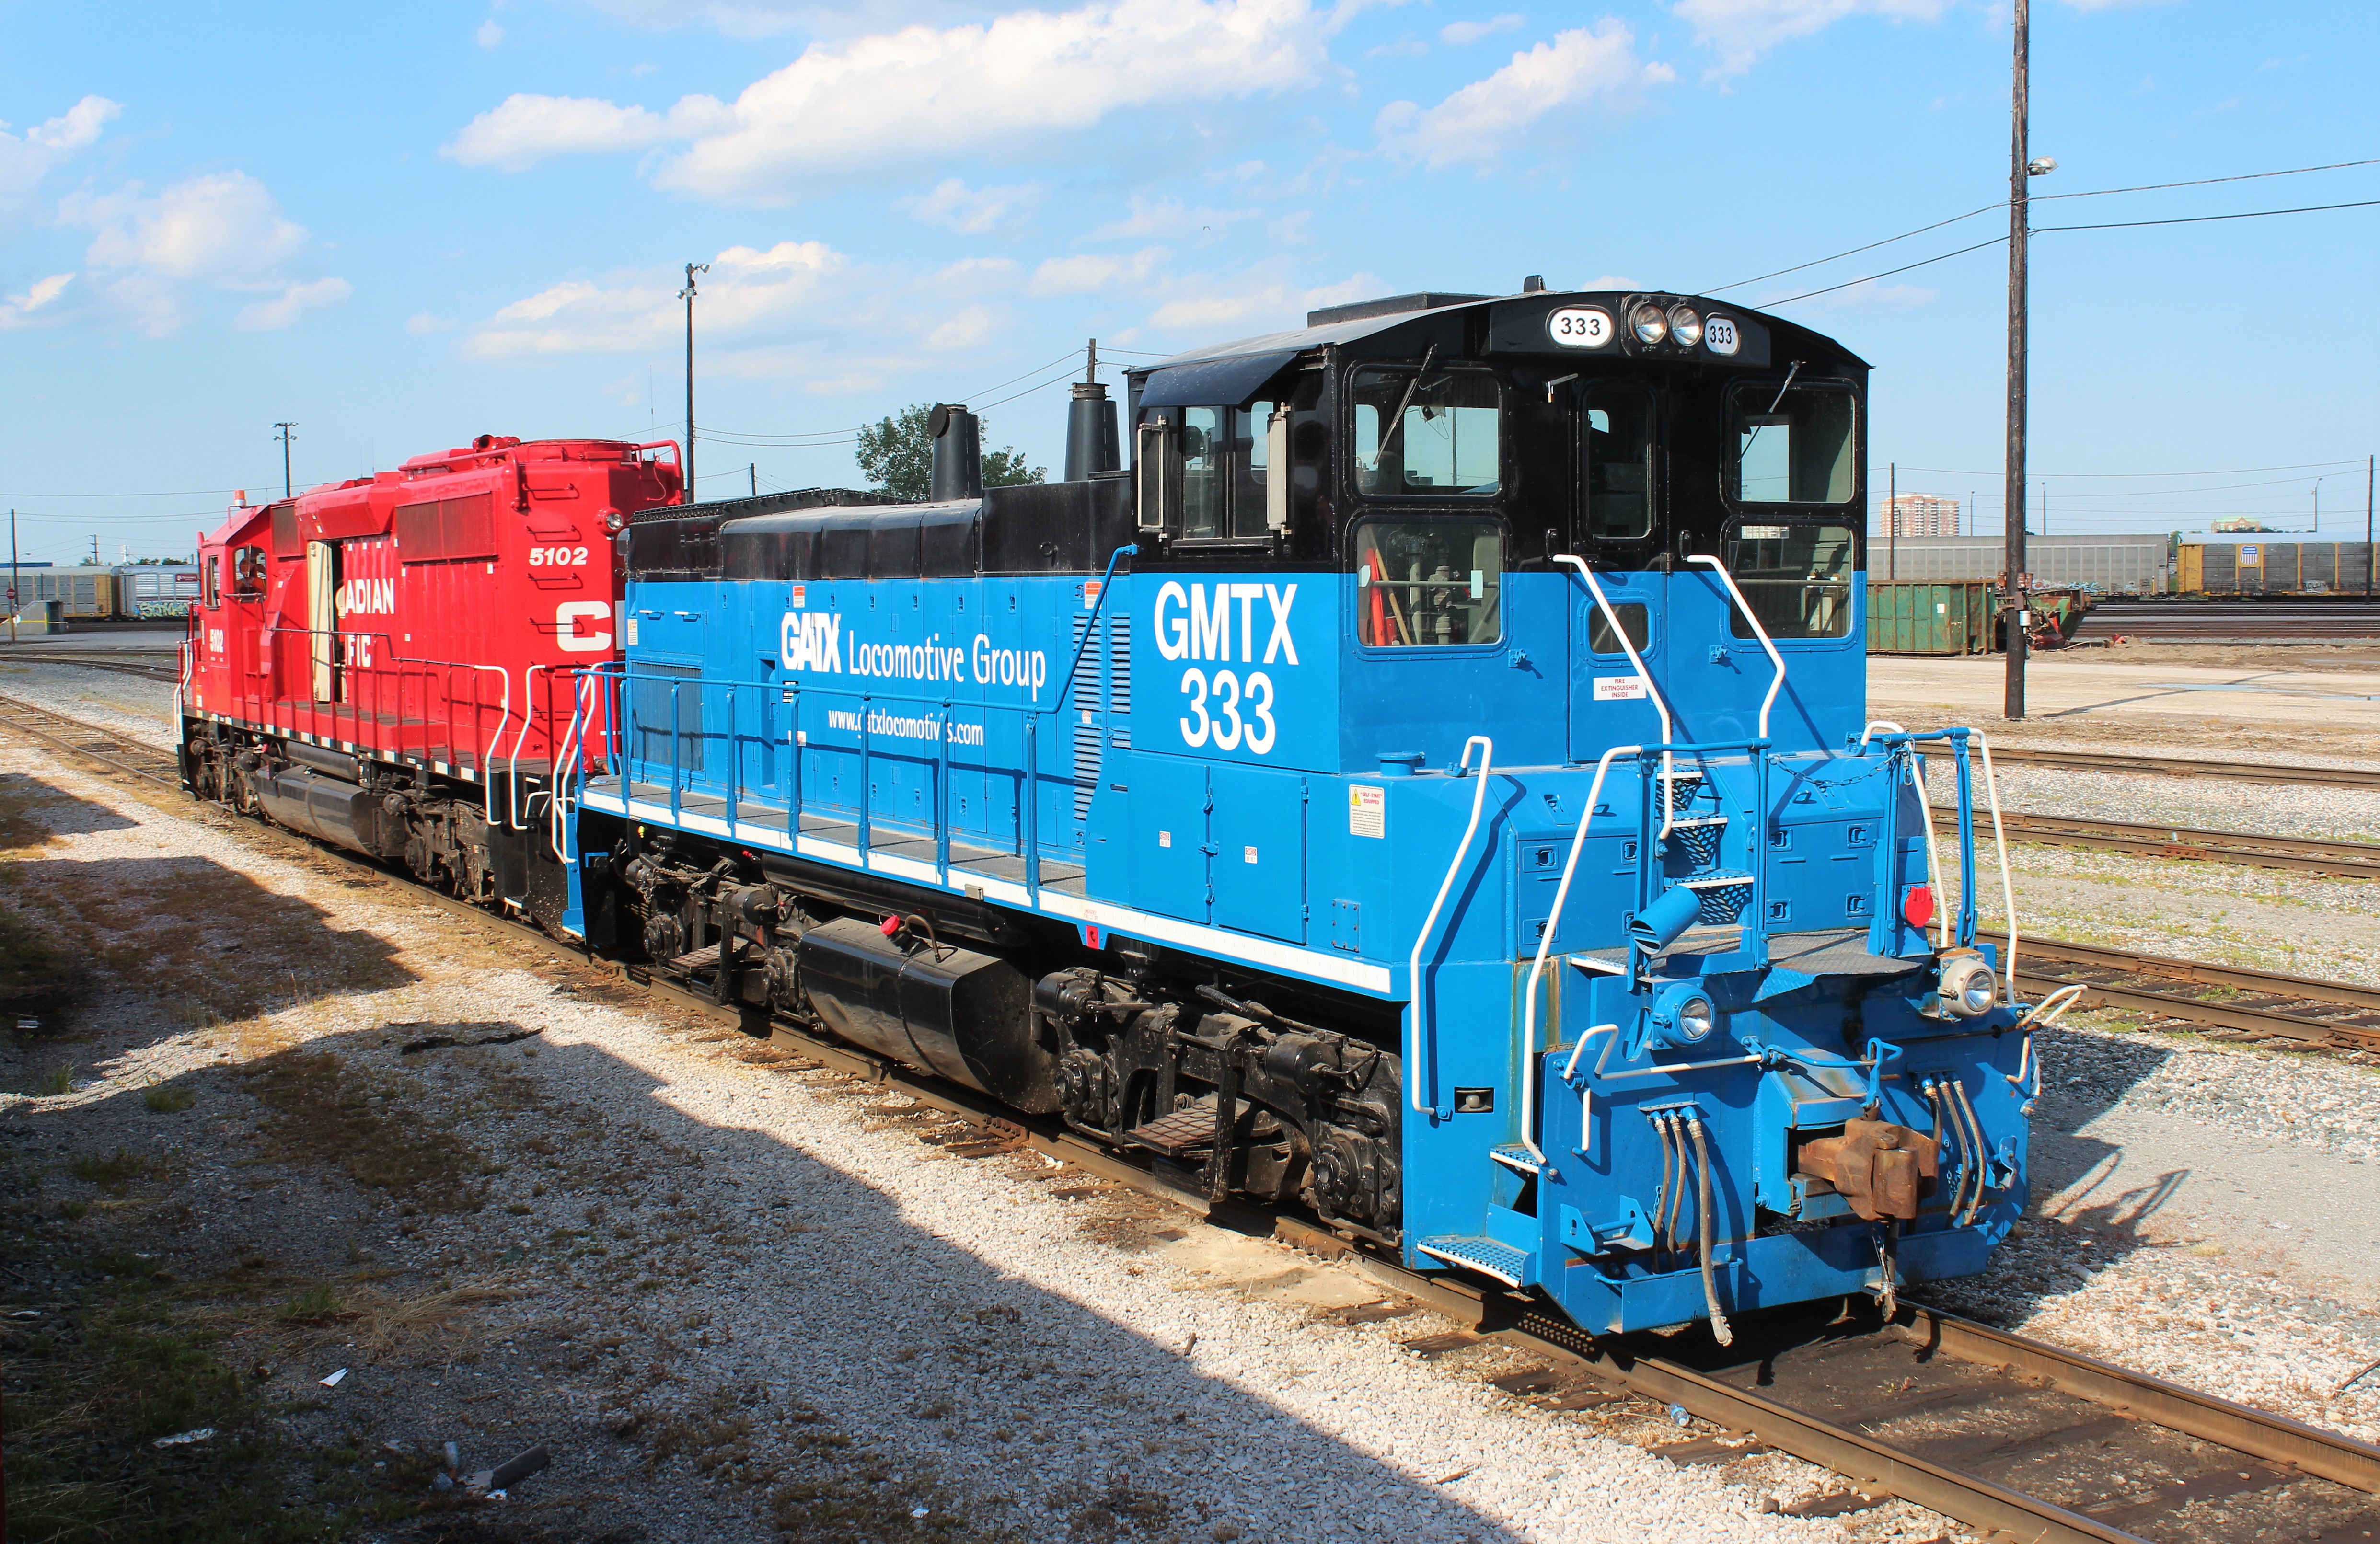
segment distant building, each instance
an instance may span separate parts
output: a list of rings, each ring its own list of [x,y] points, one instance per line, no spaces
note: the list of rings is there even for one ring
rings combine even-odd
[[[2266,526],[2254,517],[2244,517],[2220,518],[2212,523],[2212,531],[2218,533],[2242,533],[2249,534],[2272,532],[2276,529]]]
[[[1912,537],[1942,537],[1961,535],[1959,501],[1914,493],[1895,496],[1888,504],[1885,534]]]

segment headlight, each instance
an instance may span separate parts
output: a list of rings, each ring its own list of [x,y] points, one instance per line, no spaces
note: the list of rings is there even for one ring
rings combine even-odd
[[[1937,988],[1942,1010],[1952,1015],[1968,1018],[1978,1017],[1991,1011],[1998,1002],[1998,987],[1989,965],[1979,954],[1961,954],[1946,957],[1941,966]]]
[[[1707,1038],[1714,1025],[1715,1015],[1712,1003],[1706,997],[1694,996],[1681,1003],[1676,1010],[1675,1023],[1678,1033],[1686,1041],[1698,1042]]]
[[[1682,304],[1670,309],[1666,319],[1670,334],[1682,346],[1690,348],[1699,345],[1703,332],[1703,321],[1699,314],[1688,306]]]
[[[1647,345],[1658,345],[1665,339],[1669,331],[1668,320],[1660,307],[1654,302],[1646,301],[1639,304],[1632,312],[1632,324],[1633,332],[1640,341]]]
[[[617,508],[607,506],[600,513],[604,530],[616,535],[625,525],[625,517]]]

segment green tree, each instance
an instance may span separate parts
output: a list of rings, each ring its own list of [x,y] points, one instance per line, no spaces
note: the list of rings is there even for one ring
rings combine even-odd
[[[933,405],[917,402],[876,423],[860,427],[856,459],[860,469],[879,490],[899,500],[922,501],[930,495],[931,442],[928,428]],[[1041,483],[1046,480],[1046,468],[1027,467],[1024,455],[1010,446],[982,454],[983,480],[988,487]],[[979,426],[979,433],[989,431],[987,422]]]

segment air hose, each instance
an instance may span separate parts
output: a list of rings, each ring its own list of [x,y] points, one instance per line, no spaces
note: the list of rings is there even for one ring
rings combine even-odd
[[[1695,1149],[1699,1176],[1698,1205],[1700,1270],[1715,1341],[1722,1347],[1731,1344],[1733,1335],[1719,1304],[1716,1285],[1713,1255],[1712,1183],[1704,1128],[1697,1115],[1688,1115],[1685,1123]]]

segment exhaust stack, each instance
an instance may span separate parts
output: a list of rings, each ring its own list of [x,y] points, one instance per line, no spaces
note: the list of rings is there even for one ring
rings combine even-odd
[[[1098,382],[1096,338],[1088,345],[1086,380],[1074,384],[1068,421],[1063,477],[1066,482],[1087,480],[1095,473],[1118,470],[1121,466],[1117,405],[1109,398],[1107,384]]]
[[[980,444],[980,419],[962,405],[936,404],[928,425],[932,444],[929,499],[939,504],[982,497],[983,488]]]

